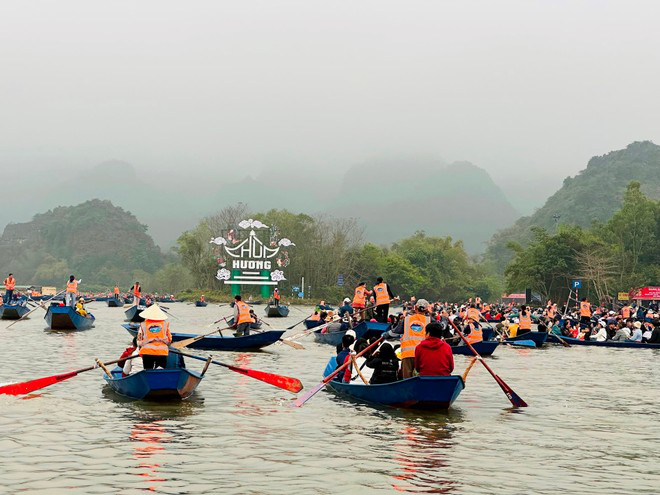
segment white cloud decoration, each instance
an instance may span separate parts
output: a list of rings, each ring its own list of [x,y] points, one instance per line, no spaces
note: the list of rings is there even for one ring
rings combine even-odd
[[[252,228],[268,228],[268,226],[264,224],[260,221],[259,220],[247,219],[249,220],[245,220],[241,221],[238,225],[243,229]]]
[[[227,243],[226,239],[225,239],[222,237],[217,237],[211,239],[210,243],[218,245],[226,245]]]
[[[295,246],[295,244],[287,238],[282,238],[278,243],[278,245],[287,247],[291,246]]]
[[[286,279],[282,270],[274,270],[270,275],[272,281],[278,282]]]
[[[229,280],[231,277],[231,272],[225,268],[223,268],[218,270],[216,275],[216,279],[221,280]]]

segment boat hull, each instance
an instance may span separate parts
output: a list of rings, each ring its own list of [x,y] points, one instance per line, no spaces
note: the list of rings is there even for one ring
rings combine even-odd
[[[460,376],[452,375],[448,376],[419,376],[387,384],[367,385],[360,383],[342,383],[330,380],[328,386],[337,393],[368,403],[393,407],[440,410],[445,410],[449,408],[464,389],[465,385]]]
[[[516,337],[504,339],[508,342],[512,342],[524,340],[532,340],[536,345],[536,347],[541,347],[545,343],[548,338],[548,332],[528,332],[521,335],[517,335]]]
[[[117,299],[113,297],[107,299],[107,306],[110,307],[122,307],[124,306],[124,302],[122,298]]]
[[[88,317],[84,317],[77,313],[74,308],[67,306],[49,306],[44,318],[49,326],[52,330],[83,330],[91,328],[93,326],[95,319],[91,312]]]
[[[500,343],[496,341],[481,341],[472,344],[475,350],[482,356],[488,356],[492,355]],[[454,355],[465,355],[472,356],[473,354],[467,345],[463,344],[462,345],[452,346],[452,351]]]
[[[207,302],[203,301],[196,301],[195,304],[196,307],[205,307],[207,306]]]
[[[17,320],[21,318],[30,311],[27,306],[19,304],[17,305],[9,305],[5,304],[0,307],[0,318],[7,320]]]
[[[145,307],[141,306],[132,306],[125,311],[125,317],[126,321],[141,323],[145,319],[138,315],[142,311],[146,309]]]
[[[575,338],[562,336],[562,339],[571,345],[577,345],[597,347],[622,348],[629,349],[660,349],[660,344],[630,342],[622,341],[604,341],[600,342],[596,341],[586,341]],[[558,338],[551,333],[548,337],[548,342],[555,343],[560,343]]]
[[[275,306],[273,305],[269,305],[265,307],[265,312],[268,317],[284,317],[288,316],[289,312],[289,307],[284,305]]]
[[[168,369],[143,370],[122,378],[121,369],[115,368],[112,372],[112,378],[104,374],[104,378],[110,387],[118,394],[136,400],[184,400],[191,396],[203,378],[201,374],[192,371],[185,368]]]
[[[187,346],[187,347],[193,349],[223,351],[239,351],[258,350],[268,346],[280,340],[286,330],[273,330],[240,337],[228,336],[209,336],[202,339]],[[197,334],[172,333],[172,341],[176,342],[197,336]],[[123,326],[134,338],[137,335],[138,327],[125,324]]]
[[[336,346],[341,344],[342,339],[349,327],[347,323],[342,323],[341,331],[322,333],[322,330],[317,330],[313,332],[315,342],[325,344]],[[362,322],[354,328],[356,336],[356,340],[362,338],[367,333],[368,329],[366,322]]]

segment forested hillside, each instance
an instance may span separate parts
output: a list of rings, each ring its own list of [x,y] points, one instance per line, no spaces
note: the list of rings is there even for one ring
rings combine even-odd
[[[585,169],[575,176],[566,178],[562,187],[547,200],[544,206],[530,216],[521,218],[512,226],[497,233],[490,241],[486,255],[501,273],[513,256],[513,251],[506,246],[512,241],[519,242],[525,245],[532,239],[531,227],[539,227],[552,231],[559,225],[574,225],[582,227],[589,227],[595,222],[607,222],[621,207],[626,188],[631,181],[638,181],[641,185],[641,192],[652,199],[660,199],[660,146],[648,141],[630,143],[626,148],[592,158]]]
[[[20,284],[54,284],[61,286],[70,273],[83,278],[86,284],[110,287],[117,283],[126,287],[136,277],[156,272],[164,263],[162,254],[146,231],[146,226],[140,224],[133,215],[107,201],[93,200],[75,206],[59,207],[42,214],[35,215],[31,222],[7,225],[0,239],[0,273],[14,272]]]

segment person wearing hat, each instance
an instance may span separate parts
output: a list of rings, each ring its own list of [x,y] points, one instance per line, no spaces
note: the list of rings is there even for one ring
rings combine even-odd
[[[346,297],[343,301],[343,305],[338,309],[338,311],[340,318],[343,318],[345,314],[352,315],[353,315],[353,308],[351,305],[351,299]]]
[[[84,307],[85,301],[83,297],[80,297],[77,302],[75,307],[77,313],[84,317],[87,317],[88,313]]]
[[[590,340],[595,341],[602,342],[606,341],[608,336],[606,328],[607,324],[605,320],[599,320],[597,327],[595,330],[595,333],[590,334]]]
[[[632,334],[629,340],[633,342],[636,342],[641,343],[643,334],[641,328],[642,330],[642,323],[639,321],[635,321],[633,324],[633,329]]]
[[[141,323],[137,337],[137,343],[139,348],[139,354],[142,358],[143,364],[145,370],[154,369],[158,367],[166,368],[167,364],[167,357],[169,353],[169,346],[172,342],[172,338],[167,321],[167,316],[156,303],[138,314],[146,321]]]
[[[403,325],[403,334],[401,338],[401,369],[403,379],[413,377],[415,357],[415,350],[418,344],[426,338],[426,327],[430,322],[430,318],[426,312],[429,305],[428,301],[424,299],[419,299],[416,303],[414,309],[414,313],[406,316]]]

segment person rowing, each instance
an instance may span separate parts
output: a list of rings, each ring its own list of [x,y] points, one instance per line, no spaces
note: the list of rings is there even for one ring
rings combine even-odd
[[[250,332],[250,325],[256,321],[251,317],[249,305],[242,301],[242,298],[239,294],[234,297],[235,301],[234,308],[234,320],[236,327],[236,337],[244,336],[248,336]]]
[[[160,308],[156,303],[139,313],[145,321],[141,323],[137,336],[137,344],[139,348],[139,354],[142,358],[144,369],[154,369],[158,367],[166,368],[167,364],[167,357],[169,353],[169,346],[172,341],[169,325],[166,321],[168,317]]]

